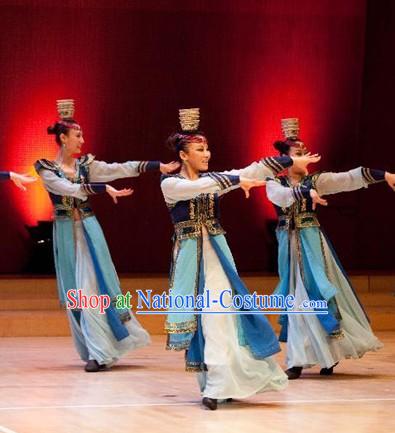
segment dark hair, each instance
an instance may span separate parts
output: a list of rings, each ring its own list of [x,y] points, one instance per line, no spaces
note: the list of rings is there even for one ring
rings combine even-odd
[[[288,138],[287,140],[283,141],[275,141],[273,145],[275,149],[279,151],[280,155],[288,155],[291,147],[293,147],[298,146],[296,145],[302,141],[298,138]]]
[[[55,135],[55,140],[58,145],[61,146],[62,142],[61,144],[60,135],[63,134],[68,135],[69,130],[74,126],[71,125],[78,125],[78,123],[76,120],[69,118],[71,119],[65,119],[65,121],[58,121],[54,124],[48,127],[46,132],[50,135]]]
[[[202,138],[207,141],[205,134],[201,131],[184,131],[180,132],[176,132],[170,135],[166,141],[167,146],[176,153],[179,159],[179,152],[182,151],[186,152],[189,143],[193,141],[198,141]]]

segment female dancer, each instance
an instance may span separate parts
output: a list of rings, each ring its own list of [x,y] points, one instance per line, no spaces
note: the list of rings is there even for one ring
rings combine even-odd
[[[106,192],[117,202],[117,198],[132,195],[132,189],[117,190],[105,183],[119,178],[134,177],[145,171],[160,169],[164,174],[178,168],[178,163],[163,164],[158,161],[133,161],[108,164],[102,161],[97,161],[91,154],[74,159],[74,155],[79,154],[84,141],[81,128],[73,118],[74,108],[73,100],[62,100],[57,102],[60,119],[48,129],[48,134],[54,134],[60,149],[56,161],[38,160],[35,166],[49,194],[54,207],[54,251],[58,288],[61,304],[65,305],[68,300],[73,307],[83,299],[82,295],[108,295],[112,302],[103,315],[98,309],[67,309],[68,316],[74,341],[81,359],[86,362],[85,371],[96,372],[110,366],[126,352],[149,344],[149,336],[128,309],[116,309],[116,300],[121,291],[117,275],[102,231],[88,200],[88,195]],[[76,288],[80,291],[77,296],[70,297],[70,290]]]
[[[197,371],[203,397],[202,404],[213,411],[217,408],[217,400],[244,398],[259,392],[284,389],[287,384],[287,378],[272,356],[280,350],[276,337],[269,323],[262,314],[239,315],[218,313],[234,312],[231,302],[231,294],[245,295],[249,292],[239,277],[219,219],[219,198],[229,191],[239,187],[245,191],[247,198],[251,188],[264,185],[264,181],[255,179],[278,173],[294,162],[288,157],[267,158],[244,169],[227,172],[206,172],[211,155],[206,138],[199,130],[199,109],[180,110],[181,132],[171,135],[168,141],[183,164],[179,175],[162,176],[161,188],[175,229],[173,254],[170,278],[170,288],[173,295],[190,296],[203,295],[218,300],[222,297],[222,304],[214,303],[196,314],[193,308],[181,312],[170,308],[165,327],[168,334],[167,349],[186,350],[186,368],[190,371]],[[302,157],[301,165],[306,167],[308,160],[318,160],[313,157]]]
[[[26,187],[23,185],[32,183],[36,181],[36,178],[33,177],[28,175],[24,175],[12,172],[2,171],[0,171],[0,181],[6,180],[10,180],[19,188],[24,191],[26,191]]]
[[[274,203],[278,218],[278,226],[276,231],[279,247],[279,267],[280,281],[274,293],[284,295],[291,294],[295,296],[295,304],[300,305],[304,300],[327,301],[328,307],[328,315],[280,315],[281,332],[280,341],[287,342],[287,374],[289,379],[295,379],[300,376],[303,368],[310,368],[318,363],[321,367],[320,375],[332,375],[334,366],[343,358],[360,358],[368,351],[374,351],[382,347],[382,343],[374,336],[365,312],[357,297],[333,248],[321,228],[316,215],[315,204],[328,204],[320,196],[359,189],[378,182],[386,181],[395,190],[395,175],[383,171],[360,167],[346,172],[336,173],[327,172],[311,174],[294,166],[288,169],[288,175],[267,182],[267,196]],[[298,119],[282,119],[282,125],[286,140],[273,143],[281,155],[302,155],[306,153],[306,147],[298,137],[299,130]]]

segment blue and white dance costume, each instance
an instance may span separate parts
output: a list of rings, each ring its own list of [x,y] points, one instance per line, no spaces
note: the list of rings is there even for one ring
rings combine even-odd
[[[121,163],[108,163],[101,161],[96,161],[91,154],[76,159],[76,175],[74,179],[69,179],[56,162],[41,159],[36,162],[35,167],[49,193],[54,209],[54,229],[53,233],[54,255],[60,303],[65,307],[67,300],[67,291],[71,289],[81,290],[83,295],[109,295],[113,304],[106,310],[106,314],[100,314],[99,309],[67,310],[74,342],[81,359],[85,361],[95,360],[101,365],[111,365],[128,351],[149,344],[150,340],[149,336],[129,310],[114,308],[117,296],[122,294],[118,277],[113,264],[103,232],[93,212],[88,199],[89,195],[106,192],[106,183],[120,178],[135,177],[148,170],[158,170],[160,162],[132,161]],[[74,219],[74,214],[77,209],[80,219]]]
[[[186,370],[198,372],[198,378],[202,395],[214,399],[245,398],[259,392],[284,389],[287,385],[287,377],[276,362],[272,355],[280,351],[279,343],[266,317],[262,315],[254,315],[214,314],[230,310],[230,294],[226,299],[226,307],[216,303],[202,310],[210,314],[196,315],[192,309],[180,315],[169,309],[165,329],[168,334],[167,349],[176,350],[186,350]],[[219,206],[220,198],[229,191],[239,187],[240,176],[261,179],[281,171],[293,163],[290,157],[275,157],[265,159],[244,169],[218,173],[214,172],[202,174],[198,180],[190,180],[178,175],[162,176],[161,188],[175,229],[170,281],[170,285],[173,295],[194,296],[210,291],[210,298],[218,300],[221,292],[228,289],[234,294],[247,294],[248,290],[238,275],[234,261],[219,220]]]
[[[0,171],[0,181],[7,180],[11,179],[10,178],[10,172]]]
[[[268,198],[274,203],[278,218],[278,224],[276,232],[278,243],[278,260],[280,281],[274,293],[283,295],[294,294],[297,306],[304,300],[325,300],[328,304],[329,315],[280,315],[281,332],[280,341],[287,342],[287,352],[286,363],[288,368],[297,367],[307,368],[318,364],[323,368],[330,368],[343,358],[360,358],[368,351],[375,351],[383,346],[373,333],[368,318],[356,295],[334,250],[319,224],[309,191],[314,188],[320,196],[356,190],[384,180],[384,171],[360,167],[346,172],[336,173],[326,172],[305,176],[297,186],[292,186],[287,177],[283,176],[267,181],[266,189]]]

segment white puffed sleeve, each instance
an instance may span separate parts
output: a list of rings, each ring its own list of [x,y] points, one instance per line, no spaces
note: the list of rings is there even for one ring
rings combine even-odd
[[[139,169],[141,162],[139,161],[130,161],[122,163],[107,163],[103,161],[99,161],[93,160],[89,165],[89,178],[90,182],[109,182],[117,179],[131,177],[136,177],[140,175]]]
[[[293,164],[292,158],[285,156],[277,156],[271,157],[264,158],[257,162],[254,161],[253,163],[246,167],[241,169],[235,169],[228,171],[221,172],[224,174],[236,175],[247,178],[251,179],[264,180],[268,177],[273,177],[285,169]]]
[[[89,197],[84,191],[82,184],[73,183],[67,179],[59,177],[54,173],[52,171],[43,169],[44,170],[40,170],[39,174],[42,180],[47,191],[57,195],[64,196],[70,196],[75,197],[84,201]]]
[[[161,181],[161,188],[166,202],[170,204],[174,204],[179,201],[189,200],[196,197],[201,194],[215,193],[222,191],[229,191],[239,184],[239,177],[232,175],[224,175],[220,173],[211,172],[206,175],[195,180],[186,179],[175,176],[170,176]]]
[[[332,172],[324,172],[319,174],[315,182],[315,187],[319,195],[327,195],[357,190],[368,186],[368,184],[365,180],[362,173],[362,166],[348,171],[336,173]]]
[[[266,186],[266,190],[267,196],[271,202],[280,207],[286,208],[290,206],[295,202],[299,202],[310,197],[310,192],[311,188],[304,186],[299,186],[301,185],[290,187],[284,186],[279,182],[272,179],[267,179]]]
[[[295,202],[295,198],[291,188],[284,186],[277,182],[273,180],[268,180],[266,184],[266,193],[269,200],[274,204],[278,206],[283,208],[287,208]]]

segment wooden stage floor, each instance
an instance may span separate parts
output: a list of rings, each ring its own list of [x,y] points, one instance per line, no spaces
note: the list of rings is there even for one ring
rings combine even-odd
[[[0,432],[13,433],[115,433],[134,432],[176,433],[259,432],[289,433],[302,432],[393,433],[395,429],[395,332],[378,332],[386,347],[377,353],[370,353],[360,360],[346,360],[341,363],[332,377],[320,377],[317,368],[311,369],[299,380],[291,381],[287,390],[262,394],[249,399],[222,405],[215,412],[202,410],[195,375],[184,371],[182,353],[164,351],[164,336],[154,336],[151,346],[131,353],[120,361],[111,371],[89,374],[84,372],[69,337],[25,337],[0,339]],[[281,353],[278,359],[282,362]]]

